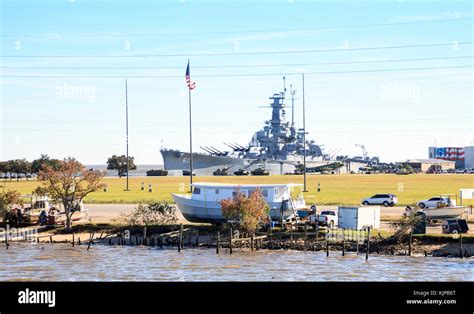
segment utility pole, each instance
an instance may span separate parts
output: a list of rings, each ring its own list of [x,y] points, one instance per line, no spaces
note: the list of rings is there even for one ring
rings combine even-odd
[[[129,191],[129,139],[128,120],[128,95],[127,82],[127,78],[125,81],[125,86],[126,106],[126,153],[127,165],[126,184],[126,191]]]
[[[303,100],[303,128],[304,134],[303,132],[304,158],[304,187],[303,192],[308,192],[307,188],[306,173],[306,136],[305,117],[305,88],[304,73],[302,73],[302,80],[303,90],[302,94]]]

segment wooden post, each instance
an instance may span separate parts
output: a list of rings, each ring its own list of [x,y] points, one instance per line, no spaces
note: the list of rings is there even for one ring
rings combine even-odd
[[[216,254],[219,254],[220,236],[220,231],[217,231],[217,237]]]
[[[304,230],[304,242],[306,242],[307,238],[307,224],[305,221]]]
[[[232,250],[233,231],[232,226],[230,227],[229,238],[229,253],[232,254]]]
[[[8,249],[9,243],[8,244],[9,238],[8,240],[9,236],[9,232],[5,232],[5,241],[6,249]]]
[[[50,237],[50,243],[54,242],[52,240],[52,236],[50,235],[49,239]]]
[[[370,248],[370,229],[372,228],[368,227],[368,231],[367,246],[366,256],[366,260],[368,260]]]
[[[199,246],[199,230],[197,230],[196,237],[196,246]]]
[[[147,231],[147,227],[145,226],[143,229],[143,238],[146,245],[146,240],[145,242],[147,232],[145,231]]]
[[[316,218],[316,241],[318,241],[319,233],[319,215],[317,215]]]
[[[329,240],[326,240],[326,255],[328,258],[329,254]]]
[[[356,255],[360,254],[359,253],[359,243],[357,239],[356,246]]]
[[[94,231],[90,237],[87,249],[88,251],[93,240],[94,235]]]
[[[72,236],[72,247],[76,246],[75,245],[75,233],[73,233]]]
[[[254,249],[254,236],[252,233],[251,238],[251,244],[250,242],[251,251],[255,250]]]
[[[410,233],[409,240],[409,245],[408,252],[408,256],[411,256],[412,250],[412,240],[413,230],[412,228]]]
[[[161,236],[159,236],[158,240],[159,238],[159,244],[161,250],[163,247],[163,241]]]
[[[112,238],[109,238],[109,245],[112,245]]]
[[[271,225],[268,232],[269,234],[269,244],[271,250],[273,247],[272,234],[272,230]]]
[[[81,241],[79,236],[78,239],[78,245],[81,245]]]
[[[178,243],[179,247],[179,252],[183,247],[183,226],[181,223],[180,225],[179,239]]]
[[[342,256],[345,256],[345,228],[343,228],[342,231]]]
[[[462,239],[462,235],[463,234],[459,233],[460,243],[460,257],[463,258],[463,250]]]

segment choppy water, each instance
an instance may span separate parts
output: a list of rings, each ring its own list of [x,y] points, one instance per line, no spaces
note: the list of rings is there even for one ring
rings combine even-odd
[[[274,280],[279,281],[474,281],[474,259],[381,256],[371,255],[369,261],[365,261],[365,255],[350,253],[344,257],[334,251],[329,258],[322,252],[278,251],[259,251],[253,252],[237,251],[232,255],[223,252],[217,256],[213,249],[186,249],[179,253],[175,249],[163,249],[147,247],[109,246],[95,245],[87,252],[85,246],[72,247],[66,244],[46,244],[12,243],[9,249],[1,248],[0,261],[0,280],[7,281],[33,280],[46,281],[270,281]]]

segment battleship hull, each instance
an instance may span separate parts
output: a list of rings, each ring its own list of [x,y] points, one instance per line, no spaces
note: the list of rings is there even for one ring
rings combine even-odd
[[[226,156],[217,156],[200,153],[193,153],[193,169],[197,175],[213,175],[214,170],[225,168],[229,168],[228,173],[232,174],[242,168],[251,171],[260,167],[264,167],[271,175],[278,174],[293,173],[297,164],[303,161],[284,161],[252,159],[239,158]],[[169,150],[161,150],[164,163],[164,168],[168,171],[169,175],[182,175],[182,170],[189,170],[190,157],[189,153],[171,149]],[[307,167],[313,167],[326,165],[332,163],[331,161],[308,160]]]

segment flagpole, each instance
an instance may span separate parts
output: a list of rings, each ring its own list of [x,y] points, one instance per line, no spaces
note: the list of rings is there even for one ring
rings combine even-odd
[[[127,167],[126,186],[126,191],[129,191],[129,140],[128,121],[128,94],[127,83],[127,79],[125,79],[125,86],[126,106],[126,149]]]
[[[304,134],[303,132],[304,158],[304,187],[303,192],[308,192],[307,190],[306,171],[306,142],[305,137],[306,133],[305,120],[305,91],[304,72],[302,75],[302,82],[303,88],[302,92],[303,100],[303,128]]]
[[[192,118],[191,93],[191,89],[188,85],[188,91],[189,111],[189,135],[190,143],[189,141],[190,149],[190,157],[189,161],[190,169],[190,191],[192,191],[193,175],[193,160],[192,141]],[[189,64],[189,58],[188,60],[188,66]]]

